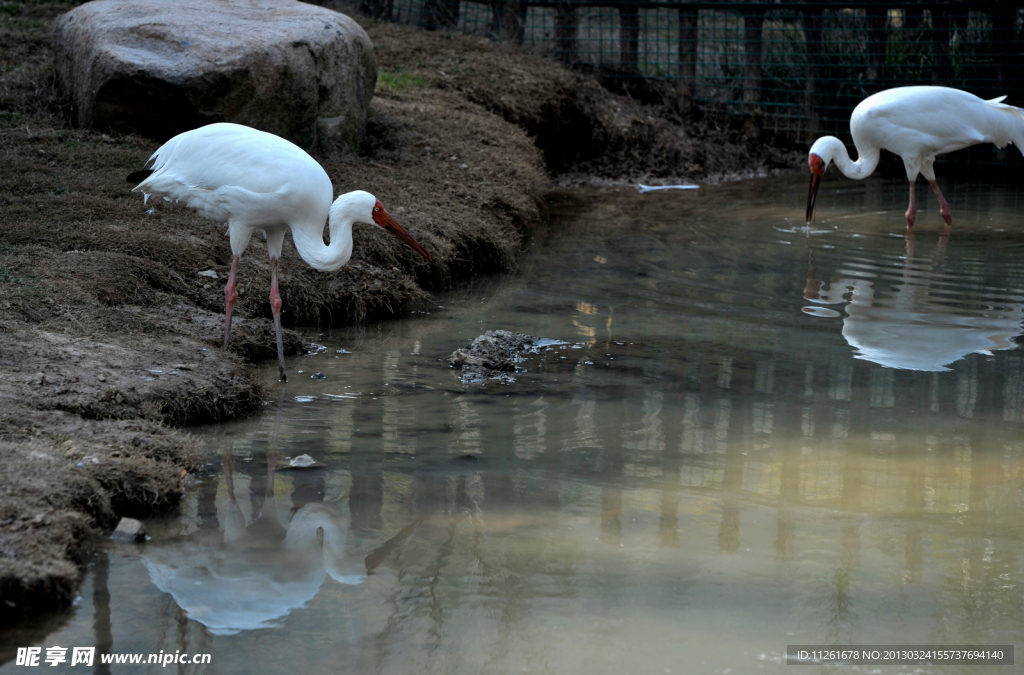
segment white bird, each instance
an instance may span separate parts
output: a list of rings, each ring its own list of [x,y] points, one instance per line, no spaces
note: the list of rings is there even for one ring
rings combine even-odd
[[[232,309],[238,297],[235,282],[238,263],[255,230],[265,231],[271,269],[270,301],[276,330],[281,382],[286,381],[280,319],[281,300],[277,280],[277,262],[281,256],[285,234],[290,227],[298,254],[316,270],[333,271],[345,265],[352,255],[352,223],[376,224],[393,234],[429,261],[430,254],[391,218],[379,200],[365,191],[348,192],[333,202],[333,186],[326,172],[308,153],[281,137],[237,124],[217,123],[179,134],[160,147],[147,162],[153,168],[130,174],[128,182],[142,181],[132,190],[142,192],[147,203],[150,196],[162,197],[167,201],[183,202],[203,216],[227,223],[233,257],[225,292],[225,350],[229,345]],[[323,242],[323,230],[329,217],[330,245]]]
[[[858,161],[852,161],[843,143],[832,135],[820,138],[811,146],[808,161],[812,173],[807,208],[807,223],[811,221],[821,176],[832,160],[846,177],[860,180],[870,175],[878,165],[882,148],[902,157],[910,185],[910,202],[906,214],[907,227],[912,229],[917,214],[915,183],[919,172],[929,181],[939,201],[941,214],[948,227],[952,222],[950,207],[936,182],[933,165],[936,156],[988,141],[1000,148],[1012,142],[1024,153],[1024,110],[1002,103],[1005,96],[986,101],[970,93],[950,88],[931,86],[914,86],[890,89],[872,95],[856,106],[850,120],[851,135],[858,152]]]

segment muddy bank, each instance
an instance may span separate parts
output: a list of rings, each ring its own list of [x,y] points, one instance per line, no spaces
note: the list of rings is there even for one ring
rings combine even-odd
[[[367,20],[362,23],[375,45],[383,79],[417,86],[456,92],[526,131],[541,151],[550,182],[560,186],[644,180],[671,183],[745,178],[801,168],[807,149],[774,148],[768,138],[749,138],[742,118],[678,110],[671,83],[647,82],[645,97],[616,94],[603,87],[593,75],[568,70],[557,63],[525,52],[507,43],[449,33],[430,33]]]
[[[176,428],[250,413],[276,384],[258,380],[246,364],[275,354],[269,304],[269,266],[263,242],[255,237],[241,266],[232,350],[221,351],[223,287],[231,256],[223,226],[176,207],[146,207],[123,178],[142,165],[159,144],[149,139],[69,128],[67,104],[54,87],[48,27],[68,4],[8,4],[0,15],[0,343],[0,595],[0,617],[8,620],[71,601],[90,536],[114,524],[119,516],[140,516],[174,507],[184,478],[198,464],[188,437]],[[280,275],[286,327],[332,325],[398,315],[432,291],[469,275],[499,271],[515,263],[523,230],[542,217],[542,194],[551,183],[657,176],[689,178],[775,168],[783,156],[764,150],[758,155],[728,134],[707,139],[672,117],[671,109],[646,106],[602,89],[596,81],[491,41],[362,21],[377,47],[380,72],[363,149],[356,154],[339,150],[318,155],[338,191],[369,189],[433,256],[431,264],[374,227],[357,228],[352,263],[333,274],[316,273],[286,244]],[[292,355],[307,348],[297,333],[286,332],[286,350]]]

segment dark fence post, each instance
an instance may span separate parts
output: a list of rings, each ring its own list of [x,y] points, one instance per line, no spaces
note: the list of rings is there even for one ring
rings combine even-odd
[[[823,15],[824,9],[806,9],[804,13],[804,25],[807,73],[804,95],[803,106],[804,116],[807,120],[807,142],[812,144],[819,132],[818,118],[815,106],[815,99],[817,92],[822,52],[822,37]]]
[[[491,12],[491,18],[488,27],[489,33],[491,37],[496,37],[500,35],[502,22],[503,4],[502,0],[488,0],[488,5]]]
[[[501,3],[500,24],[498,33],[501,38],[516,42],[522,44],[524,33],[525,19],[527,6],[523,0],[505,0]]]
[[[459,0],[424,0],[420,25],[429,30],[444,29],[452,29],[457,26],[459,19]]]
[[[866,11],[867,34],[867,67],[866,71],[867,87],[869,93],[875,93],[885,88],[885,74],[884,70],[888,40],[887,26],[888,22],[888,10],[883,6],[869,6]]]
[[[381,19],[389,21],[393,21],[393,0],[360,0],[359,8],[362,13],[370,16],[376,19]]]
[[[949,7],[933,6],[929,8],[931,22],[932,85],[945,85],[949,83],[952,77],[952,73],[950,53],[950,11]]]
[[[619,6],[620,20],[620,61],[622,69],[627,73],[634,74],[639,72],[638,57],[639,35],[639,4],[634,0],[623,0]]]
[[[762,5],[748,5],[743,8],[744,38],[744,49],[745,53],[744,74],[743,99],[747,109],[746,130],[747,136],[756,137],[760,135],[761,121],[762,81],[761,71],[762,61],[762,28],[765,10]]]
[[[571,65],[577,61],[577,42],[578,22],[577,18],[575,0],[558,0],[556,7],[555,27],[556,49],[558,57],[563,63]]]
[[[699,10],[691,5],[683,4],[678,8],[679,38],[678,56],[679,60],[679,99],[680,109],[685,112],[691,110],[695,104],[696,92],[696,74],[698,43]]]
[[[994,5],[991,14],[993,47],[992,54],[994,69],[994,78],[995,95],[1001,95],[1009,93],[1007,84],[1016,77],[1020,51],[1015,44],[1015,29],[1017,9],[1016,4],[1003,1]]]
[[[904,9],[903,31],[909,35],[906,37],[916,37],[923,25],[924,21],[923,10],[921,6],[917,5],[907,5]]]

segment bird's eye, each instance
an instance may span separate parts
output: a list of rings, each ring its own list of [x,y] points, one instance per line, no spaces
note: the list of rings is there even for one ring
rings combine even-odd
[[[374,210],[375,212],[379,212],[380,210],[380,208],[379,207],[375,207]]]

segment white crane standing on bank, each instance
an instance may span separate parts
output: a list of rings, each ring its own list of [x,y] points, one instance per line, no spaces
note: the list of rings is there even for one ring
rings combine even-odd
[[[840,140],[831,136],[822,137],[812,145],[808,158],[811,180],[807,206],[807,222],[811,223],[820,179],[832,160],[845,176],[860,180],[870,175],[878,165],[882,148],[902,157],[910,185],[910,200],[906,215],[907,227],[912,229],[917,214],[915,183],[919,172],[929,181],[939,201],[941,215],[948,226],[952,224],[950,207],[936,182],[933,165],[936,156],[988,141],[1000,148],[1012,142],[1024,153],[1024,110],[1002,103],[1005,96],[986,101],[970,93],[950,88],[933,86],[914,86],[890,89],[872,95],[856,106],[850,120],[851,135],[858,152],[858,161],[851,161],[846,148]]]
[[[151,195],[185,203],[203,216],[227,223],[233,257],[225,292],[225,320],[224,349],[229,345],[232,311],[238,296],[235,285],[237,265],[255,230],[265,230],[271,271],[270,302],[275,323],[281,382],[286,382],[280,319],[281,302],[277,279],[277,263],[281,255],[285,234],[290,227],[298,254],[316,270],[333,271],[345,265],[352,255],[352,223],[378,224],[430,261],[430,254],[391,218],[380,201],[364,190],[341,195],[332,204],[333,188],[327,173],[311,156],[284,138],[237,124],[217,123],[179,134],[162,145],[151,157],[152,169],[135,172],[128,176],[128,182],[142,181],[132,190],[142,192],[147,203]],[[330,245],[323,242],[323,230],[329,217]]]

